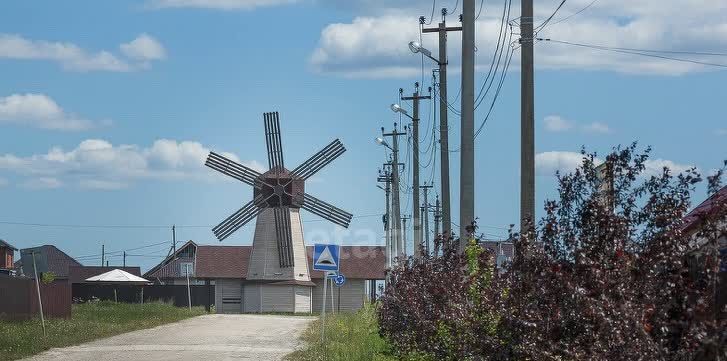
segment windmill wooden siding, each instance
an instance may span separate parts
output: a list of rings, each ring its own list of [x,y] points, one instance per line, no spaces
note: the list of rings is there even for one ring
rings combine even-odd
[[[247,272],[247,280],[295,280],[310,281],[310,276],[305,251],[302,226],[299,209],[291,208],[290,211],[292,247],[294,258],[294,267],[281,268],[277,258],[279,247],[276,234],[274,213],[272,209],[266,209],[259,214],[255,229],[254,244],[249,262],[249,268]]]

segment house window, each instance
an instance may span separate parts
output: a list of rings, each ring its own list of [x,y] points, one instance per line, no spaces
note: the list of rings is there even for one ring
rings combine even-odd
[[[181,262],[180,265],[180,271],[181,275],[185,277],[189,274],[187,274],[188,271],[191,278],[194,274],[193,262]]]

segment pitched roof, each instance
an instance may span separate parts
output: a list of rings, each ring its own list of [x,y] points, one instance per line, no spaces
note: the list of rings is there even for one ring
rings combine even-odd
[[[17,250],[17,248],[16,248],[5,241],[6,240],[0,239],[0,247],[5,247],[9,248],[13,250]]]
[[[80,263],[53,245],[44,245],[40,247],[47,258],[48,266],[48,271],[54,273],[57,278],[62,278],[64,279],[69,277],[69,268],[72,266],[82,266]],[[22,266],[22,259],[14,263],[18,268]]]
[[[682,227],[682,232],[690,232],[696,229],[700,225],[701,225],[705,218],[712,216],[718,211],[717,207],[721,204],[727,203],[727,186],[724,186],[718,191],[696,207],[684,217],[684,223]]]
[[[182,277],[181,270],[179,263],[184,262],[189,262],[194,260],[185,257],[180,260],[179,254],[186,250],[187,247],[192,247],[196,250],[197,245],[193,241],[189,240],[172,254],[168,256],[161,262],[152,268],[144,274],[144,277],[152,279],[157,278],[167,278]]]
[[[194,275],[198,278],[246,278],[252,246],[230,246],[198,245],[197,248]],[[348,279],[384,279],[385,263],[385,254],[383,246],[341,246],[341,271]],[[181,259],[173,259],[165,264],[161,263],[143,276],[150,279],[159,278],[169,278],[182,277],[177,266]],[[307,246],[306,250],[312,278],[322,278],[324,273],[312,270],[312,260],[313,246]]]
[[[340,272],[349,279],[384,279],[386,262],[385,251],[385,247],[381,246],[341,246],[340,265]],[[323,278],[323,272],[313,270],[313,246],[307,246],[306,248],[309,265],[311,272],[311,278]]]
[[[140,267],[112,267],[90,266],[69,266],[69,279],[71,283],[82,283],[88,278],[102,274],[115,269],[120,269],[125,271],[136,276],[141,276]]]
[[[107,283],[130,284],[145,284],[151,282],[147,280],[124,271],[120,269],[113,269],[113,270],[106,272],[96,276],[90,277],[84,281],[91,283]]]
[[[195,276],[202,278],[246,278],[247,274],[249,260],[252,246],[210,246],[202,245],[197,247],[196,264]]]

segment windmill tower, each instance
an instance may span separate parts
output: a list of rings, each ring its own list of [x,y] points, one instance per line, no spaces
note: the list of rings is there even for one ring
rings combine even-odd
[[[353,215],[305,192],[305,181],[346,151],[338,138],[291,171],[285,169],[278,112],[264,113],[264,122],[269,170],[261,173],[214,152],[209,153],[205,165],[253,187],[253,199],[214,228],[213,233],[221,241],[255,218],[257,218],[246,282],[242,291],[246,310],[253,313],[257,307],[262,312],[310,312],[311,279],[308,265],[300,213],[301,208],[339,225],[347,228]]]

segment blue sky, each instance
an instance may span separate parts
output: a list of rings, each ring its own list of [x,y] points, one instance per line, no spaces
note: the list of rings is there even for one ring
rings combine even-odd
[[[418,15],[430,17],[432,2],[359,0],[342,3],[324,0],[153,0],[120,2],[77,1],[71,2],[5,1],[0,8],[0,217],[0,237],[20,248],[42,244],[54,244],[88,264],[97,264],[102,243],[112,252],[170,240],[172,223],[179,225],[177,239],[217,244],[209,228],[250,200],[250,187],[220,177],[201,165],[208,150],[228,152],[247,165],[260,166],[266,163],[261,113],[279,110],[287,165],[293,167],[337,137],[349,150],[308,183],[309,192],[357,215],[345,232],[307,212],[303,215],[307,242],[331,240],[348,244],[382,242],[383,194],[373,182],[387,154],[371,140],[398,119],[387,107],[397,99],[399,87],[412,93],[414,81],[422,81],[422,60],[408,51],[407,42],[419,38]],[[727,157],[727,122],[724,115],[724,86],[727,74],[722,68],[539,42],[536,47],[537,204],[554,195],[553,171],[572,169],[581,146],[603,153],[615,145],[636,142],[654,147],[652,171],[666,165],[678,171],[692,165],[707,173]],[[581,14],[543,29],[538,36],[585,44],[683,51],[724,51],[727,47],[727,5],[717,0],[679,0],[667,9],[654,0],[596,2]],[[519,200],[519,54],[517,50],[494,109],[476,144],[476,212],[488,237],[502,236],[506,225],[517,221]],[[477,26],[478,89],[494,50],[504,3],[487,1]],[[149,268],[167,253],[164,244],[133,251],[127,263]],[[459,35],[450,35],[450,95],[456,95],[459,84]],[[557,1],[536,1],[536,24],[555,10]],[[226,240],[224,244],[250,244],[252,223]],[[588,0],[568,1],[554,19],[561,19],[588,5]],[[152,227],[50,227],[11,224],[7,222],[60,225],[143,225]],[[458,200],[459,155],[452,152],[453,199]],[[431,130],[433,110],[427,102],[422,104],[422,128]],[[458,147],[459,118],[452,112],[450,145]],[[479,126],[492,99],[491,92],[475,114]],[[421,42],[436,54],[435,36],[424,35]],[[422,169],[422,180],[429,180],[438,158]],[[694,60],[727,63],[726,57],[689,57]],[[424,86],[429,87],[432,63],[424,66]],[[455,1],[439,2],[434,7],[453,10]],[[510,18],[517,18],[519,3],[514,1]]]

